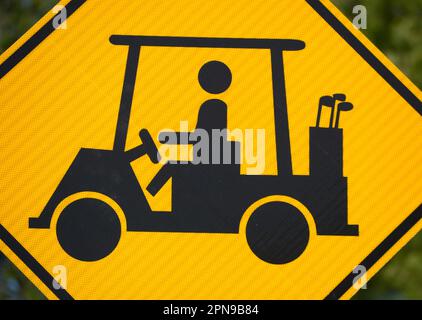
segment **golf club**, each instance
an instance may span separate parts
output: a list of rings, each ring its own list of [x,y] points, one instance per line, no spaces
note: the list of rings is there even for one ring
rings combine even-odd
[[[342,102],[346,101],[346,96],[345,94],[337,93],[338,94],[334,94],[333,97],[334,101],[332,111],[331,109],[330,123],[329,127],[333,129],[334,117],[336,106],[336,101],[340,101]]]
[[[322,107],[325,106],[329,107],[333,110],[335,103],[335,101],[332,96],[322,96],[320,99],[319,103],[318,110],[317,118],[316,127],[320,127],[320,118],[321,120]]]
[[[349,102],[343,102],[338,105],[336,117],[335,128],[337,128],[339,127],[340,113],[342,111],[349,111],[353,109],[353,104]]]

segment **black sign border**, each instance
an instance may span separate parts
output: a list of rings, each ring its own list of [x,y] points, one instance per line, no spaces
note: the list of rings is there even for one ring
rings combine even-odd
[[[377,57],[338,20],[320,0],[304,0],[360,55],[397,93],[398,93],[422,116],[422,103],[417,96],[410,91]],[[1,223],[0,225],[0,238],[29,269],[61,300],[73,300],[73,298],[66,290],[62,288],[58,290],[53,287],[54,279],[51,275],[7,230]],[[388,252],[409,230],[419,222],[422,216],[422,203],[383,241],[360,263],[368,270]],[[0,80],[10,71],[55,30],[53,23],[56,16],[51,19],[4,61],[0,66]],[[340,299],[353,285],[353,279],[357,276],[351,271],[327,296],[325,299],[334,300]],[[67,15],[67,19],[88,0],[72,0],[66,5]]]

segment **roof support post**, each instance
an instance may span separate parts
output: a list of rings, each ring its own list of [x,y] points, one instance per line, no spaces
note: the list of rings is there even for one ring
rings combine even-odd
[[[274,115],[276,144],[277,166],[278,175],[292,175],[292,165],[290,143],[289,129],[287,107],[287,106],[283,59],[283,49],[273,48],[271,50],[272,80],[273,84]]]
[[[135,85],[140,53],[140,46],[136,45],[130,45],[128,55],[125,74],[120,106],[116,130],[113,151],[124,151],[126,142],[126,139],[129,122],[132,103]]]

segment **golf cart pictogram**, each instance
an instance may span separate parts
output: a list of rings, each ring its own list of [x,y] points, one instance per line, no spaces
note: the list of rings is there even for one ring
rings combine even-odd
[[[127,36],[114,35],[110,37],[111,44],[128,46],[128,55],[122,95],[113,150],[81,149],[38,218],[29,218],[29,228],[50,228],[53,214],[63,200],[81,192],[94,192],[104,195],[117,203],[124,213],[128,232],[142,232],[239,233],[241,219],[248,208],[261,199],[274,195],[287,196],[302,204],[311,213],[318,235],[339,236],[358,236],[358,226],[348,224],[347,192],[347,178],[343,176],[343,131],[339,126],[340,112],[353,109],[343,93],[320,98],[316,127],[310,127],[310,175],[293,175],[291,154],[283,62],[283,52],[302,50],[306,45],[300,40]],[[125,151],[126,138],[140,55],[141,46],[209,48],[258,49],[268,50],[271,59],[276,147],[278,174],[274,176],[252,175],[241,175],[239,163],[200,164],[186,163],[166,163],[146,188],[154,196],[168,180],[172,177],[172,212],[157,212],[152,210],[131,166],[131,162],[147,154],[153,163],[159,162],[158,149],[146,128],[140,131],[141,146]],[[118,244],[121,234],[121,223],[114,209],[101,199],[84,198],[76,200],[65,207],[58,218],[56,230],[59,243],[70,256],[83,261],[96,261],[109,255]],[[250,248],[258,258],[269,263],[280,264],[291,262],[302,254],[308,243],[310,230],[306,219],[300,209],[287,202],[273,201],[258,206],[250,216],[246,226],[246,237]],[[227,90],[231,82],[230,68],[220,61],[211,61],[200,68],[198,79],[203,89],[213,96]],[[210,130],[227,128],[227,107],[223,101],[214,98],[205,102],[198,111],[197,129]],[[327,129],[319,126],[322,105],[332,107],[331,123]],[[224,144],[236,152],[240,147],[239,142],[226,140]],[[166,143],[165,139],[160,135],[159,142]],[[195,145],[195,141],[188,139],[187,143]],[[339,101],[336,116],[334,110]]]

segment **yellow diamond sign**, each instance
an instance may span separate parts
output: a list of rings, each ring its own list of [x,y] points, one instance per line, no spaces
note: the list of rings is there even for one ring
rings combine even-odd
[[[334,299],[349,298],[421,229],[422,169],[422,93],[328,1],[167,1],[99,1],[65,0],[59,12],[50,12],[0,57],[1,160],[0,165],[0,248],[49,299]]]

